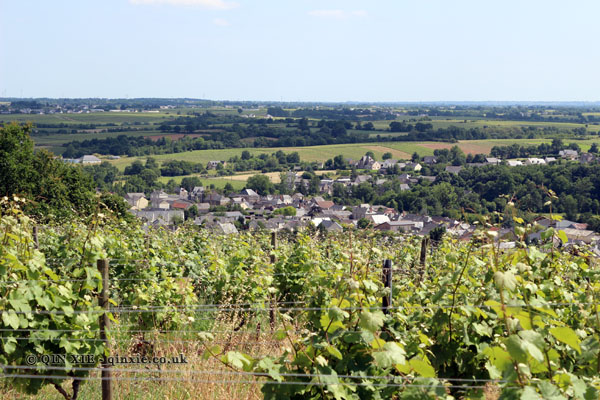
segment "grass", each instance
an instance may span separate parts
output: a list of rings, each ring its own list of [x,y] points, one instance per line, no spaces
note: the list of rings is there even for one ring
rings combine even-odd
[[[213,357],[206,359],[202,358],[207,346],[192,333],[181,332],[147,334],[143,339],[154,343],[154,348],[149,356],[172,358],[182,353],[189,363],[164,365],[159,369],[173,372],[158,374],[158,366],[151,364],[114,365],[120,372],[113,372],[113,399],[141,400],[152,399],[190,399],[230,399],[251,400],[263,398],[258,380],[249,376],[225,374],[232,371]],[[240,321],[221,321],[219,316],[212,326],[197,328],[198,321],[185,329],[209,331],[215,332],[215,340],[205,343],[209,345],[218,344],[227,351],[240,351],[255,357],[281,354],[285,343],[276,341],[268,331],[261,331],[252,325],[235,333],[233,329]],[[0,381],[0,398],[4,400],[65,400],[53,386],[47,384],[37,395],[25,395]],[[112,343],[111,355],[135,356],[134,348],[140,339],[125,331],[112,333],[111,338],[123,339]],[[97,379],[84,381],[80,387],[79,399],[101,399],[101,385],[98,372],[92,372],[89,376]],[[61,387],[71,394],[71,380],[66,380]],[[124,372],[128,369],[147,369],[148,372],[140,373]],[[156,378],[160,376],[169,380],[161,381],[141,380],[141,378]],[[189,371],[211,371],[204,373],[195,373]],[[263,325],[268,326],[268,321]]]
[[[175,112],[162,112],[154,113],[141,112],[137,113],[121,112],[103,112],[84,114],[33,114],[6,114],[0,115],[0,121],[7,122],[15,121],[20,122],[31,122],[34,124],[104,124],[110,123],[123,124],[134,124],[135,122],[144,123],[159,123],[167,119],[172,119],[178,116]]]
[[[254,155],[259,155],[265,153],[270,154],[280,150],[287,152],[298,152],[302,161],[311,162],[323,162],[340,154],[347,158],[357,160],[368,151],[372,151],[376,159],[381,161],[384,152],[392,152],[394,158],[401,159],[407,159],[416,151],[420,156],[433,155],[435,149],[442,148],[450,148],[456,144],[442,142],[375,142],[369,143],[345,144],[301,147],[267,148],[245,148],[214,150],[202,150],[179,153],[134,157],[126,157],[110,162],[121,170],[136,160],[144,160],[150,156],[161,162],[172,160],[182,160],[206,164],[210,160],[222,160],[226,161],[233,156],[241,156],[242,151],[247,150]],[[457,145],[466,153],[481,153],[488,154],[494,146],[506,146],[516,143],[522,145],[537,145],[541,143],[551,143],[551,139],[494,139],[492,140],[482,140],[460,141]],[[587,151],[593,142],[600,144],[600,137],[582,140],[563,140],[567,144],[573,142],[578,144],[583,151]]]

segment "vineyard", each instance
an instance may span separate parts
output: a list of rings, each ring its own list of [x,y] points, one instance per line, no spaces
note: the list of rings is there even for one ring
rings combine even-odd
[[[0,397],[8,399],[100,398],[104,366],[74,357],[48,364],[44,355],[117,356],[177,357],[184,363],[156,364],[115,363],[109,368],[114,399],[168,398],[297,399],[599,399],[600,389],[600,334],[598,262],[582,247],[566,252],[553,246],[565,233],[549,229],[541,235],[545,242],[534,247],[519,241],[515,249],[503,250],[484,228],[467,243],[449,239],[423,247],[421,239],[404,236],[384,236],[371,232],[346,232],[332,236],[310,231],[277,235],[276,243],[269,232],[222,237],[186,226],[174,231],[145,229],[98,214],[84,220],[39,226],[20,211],[20,199],[1,200],[0,241]],[[108,282],[98,270],[99,260],[109,263]],[[108,306],[98,301],[102,291],[110,297]],[[111,320],[105,332],[100,322],[103,314]],[[528,228],[516,226],[518,235]]]

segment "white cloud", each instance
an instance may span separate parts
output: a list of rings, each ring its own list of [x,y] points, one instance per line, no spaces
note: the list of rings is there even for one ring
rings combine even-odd
[[[230,22],[222,18],[215,18],[213,21],[213,23],[217,26],[223,27],[227,27],[230,26]]]
[[[226,10],[234,8],[238,6],[238,3],[221,0],[129,0],[130,3],[138,5],[166,4],[176,6],[195,6],[209,9],[222,10]]]
[[[346,19],[352,17],[365,17],[369,14],[364,10],[360,10],[350,11],[350,12],[338,9],[331,9],[329,10],[314,10],[307,12],[311,16],[320,18],[339,19]]]

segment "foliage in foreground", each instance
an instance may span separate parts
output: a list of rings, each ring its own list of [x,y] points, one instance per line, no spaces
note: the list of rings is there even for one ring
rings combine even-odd
[[[424,267],[419,260],[419,240],[409,238],[380,236],[372,233],[349,233],[337,236],[316,236],[304,232],[280,237],[278,249],[271,248],[268,234],[230,236],[227,240],[186,226],[173,233],[162,230],[145,232],[140,227],[96,216],[92,221],[42,226],[38,250],[33,244],[32,223],[13,203],[4,202],[0,228],[0,302],[2,335],[0,364],[23,365],[26,354],[103,354],[105,350],[100,342],[79,340],[97,337],[97,296],[101,281],[95,267],[96,258],[111,258],[111,294],[114,319],[125,328],[164,331],[202,325],[208,332],[199,336],[210,347],[205,356],[217,358],[234,370],[244,370],[262,377],[265,399],[318,398],[354,399],[483,397],[483,386],[489,381],[501,390],[501,398],[561,398],[597,399],[600,387],[598,294],[597,261],[580,248],[574,255],[551,247],[554,237],[563,235],[549,231],[542,236],[549,242],[538,247],[519,244],[516,249],[500,251],[485,231],[466,244],[447,239],[432,250]],[[222,348],[211,342],[211,325],[216,320],[236,320],[236,329],[252,329],[269,324],[269,308],[275,307],[278,324],[273,335],[286,350],[283,355],[262,357]],[[393,279],[393,306],[386,315],[381,308],[382,298],[390,293],[381,283],[381,266],[384,259],[391,259],[398,270]],[[14,379],[10,383],[35,394],[44,384],[59,384],[60,379]],[[40,366],[30,374],[78,377],[86,374],[65,363],[66,371],[49,371]],[[60,332],[55,329],[90,329],[87,333]],[[23,373],[6,366],[4,373]]]

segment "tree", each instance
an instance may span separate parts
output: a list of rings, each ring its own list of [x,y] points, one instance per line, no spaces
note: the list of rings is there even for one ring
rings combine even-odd
[[[375,159],[375,156],[373,152],[371,151],[369,151],[365,153],[365,156],[370,157],[373,159]]]
[[[384,160],[391,159],[393,155],[392,154],[391,152],[387,152],[383,154],[382,159]]]
[[[288,207],[284,207],[274,210],[272,214],[275,215],[291,216],[295,216],[297,211],[293,206],[286,206]]]
[[[271,193],[273,190],[273,185],[267,175],[258,174],[251,177],[247,180],[246,187],[255,191],[261,195],[265,195]]]
[[[33,142],[29,136],[32,127],[12,124],[0,129],[0,196],[10,196],[15,195],[29,199],[25,210],[43,219],[50,219],[54,217],[65,217],[77,213],[88,215],[98,203],[92,178],[81,167],[68,164],[54,158],[54,155],[42,149],[34,154],[33,149]]]
[[[333,168],[337,170],[342,169],[347,169],[348,165],[346,161],[343,156],[344,155],[337,155],[339,156],[335,156],[333,160]]]
[[[231,183],[229,182],[227,182],[223,190],[226,195],[228,195],[234,192],[234,189]]]
[[[419,153],[415,152],[413,153],[411,158],[412,162],[418,162],[420,159]]]
[[[599,151],[597,143],[592,143],[592,144],[589,150],[589,153],[597,154]]]
[[[375,129],[375,127],[373,123],[371,122],[367,122],[367,123],[363,125],[362,129],[364,130],[371,131]]]
[[[63,158],[74,158],[78,155],[76,150],[73,144],[69,144],[66,149],[62,154]]]
[[[244,160],[249,160],[251,158],[251,154],[248,150],[244,150],[243,152],[242,150],[241,159]]]
[[[198,187],[202,186],[202,183],[198,177],[194,176],[190,177],[184,177],[181,182],[181,187],[185,188],[188,192],[192,191],[194,187]]]
[[[438,243],[442,240],[444,235],[446,232],[446,227],[442,225],[434,228],[430,231],[429,236],[432,242],[437,243]]]
[[[372,224],[370,223],[372,222],[365,218],[360,218],[357,223],[357,228],[361,229],[365,229],[369,228]]]
[[[195,204],[188,208],[189,209],[184,210],[184,216],[186,220],[190,219],[194,219],[198,216],[199,212],[199,211],[196,205]]]

